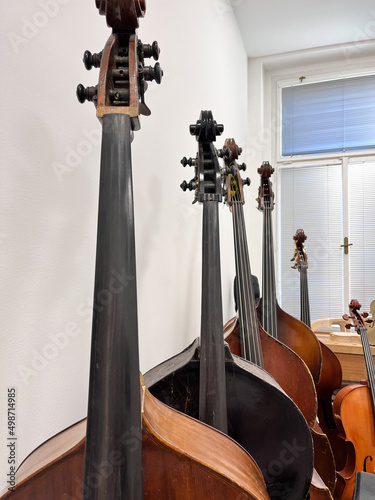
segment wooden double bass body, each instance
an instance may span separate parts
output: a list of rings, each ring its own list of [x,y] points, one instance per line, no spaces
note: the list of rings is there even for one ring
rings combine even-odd
[[[143,498],[157,500],[163,499],[168,500],[214,499],[225,500],[269,500],[262,474],[253,459],[231,439],[214,429],[165,406],[152,396],[141,381],[142,399],[142,432],[140,436],[136,431],[124,437],[124,441],[133,453],[142,450],[143,472]],[[8,491],[1,496],[2,500],[85,500],[93,497],[91,491],[100,486],[106,477],[111,478],[114,468],[119,463],[125,471],[127,467],[124,457],[114,451],[105,462],[95,462],[96,472],[89,479],[88,484],[83,484],[86,423],[86,419],[70,427],[47,441],[34,451],[21,465],[17,473],[17,485],[14,491]],[[113,499],[124,498],[131,500],[136,498],[133,493],[123,493],[99,498]]]
[[[237,316],[226,324],[224,328],[225,339],[228,343],[232,352],[262,367],[270,373],[300,409],[309,425],[314,443],[314,463],[316,469],[310,489],[310,497],[330,499],[335,485],[335,466],[331,448],[326,436],[322,436],[317,424],[317,398],[313,379],[306,365],[298,355],[284,344],[265,332],[260,323],[257,316],[251,277],[251,271],[243,209],[244,200],[243,185],[240,175],[240,167],[236,161],[241,152],[233,139],[226,139],[224,147],[232,152],[230,156],[225,158],[227,178],[227,187],[226,202],[229,206],[233,217],[233,226],[237,282],[238,312]],[[316,471],[320,474],[323,481],[317,476]]]
[[[202,305],[200,337],[182,352],[156,367],[145,374],[145,382],[151,393],[166,404],[228,433],[253,456],[263,473],[271,499],[301,499],[307,496],[313,470],[312,442],[308,426],[301,412],[270,375],[258,366],[232,354],[223,339],[218,204],[222,197],[222,175],[218,164],[217,153],[212,143],[223,130],[223,126],[217,125],[210,111],[202,111],[196,125],[190,125],[190,133],[198,139],[198,155],[190,160],[183,159],[181,163],[195,166],[195,177],[188,184],[185,180],[181,186],[184,190],[188,188],[195,191],[195,199],[203,204],[202,259]]]
[[[216,430],[167,407],[153,397],[140,379],[139,368],[133,195],[132,186],[131,143],[133,131],[140,128],[139,113],[150,114],[144,102],[145,80],[158,79],[162,70],[144,67],[144,57],[158,56],[157,45],[145,46],[138,41],[136,33],[137,18],[144,13],[144,1],[96,1],[101,13],[107,14],[107,22],[113,25],[113,32],[102,54],[85,53],[85,64],[100,66],[99,86],[85,89],[81,84],[76,91],[81,102],[87,99],[94,102],[103,127],[98,220],[97,249],[94,294],[94,305],[100,303],[102,291],[111,291],[111,299],[105,307],[94,307],[89,395],[88,418],[76,424],[44,443],[22,463],[16,474],[16,484],[1,496],[2,500],[161,500],[190,500],[194,498],[227,500],[234,499],[269,500],[264,480],[258,466],[250,456],[230,438]],[[113,279],[114,269],[127,278],[126,286],[120,286]],[[217,456],[218,448],[224,452]]]
[[[352,384],[344,387],[337,394],[333,403],[333,413],[340,437],[345,440],[347,451],[347,458],[344,467],[338,471],[338,477],[334,500],[352,500],[355,487],[356,473],[360,471],[375,474],[375,367],[365,325],[367,314],[361,315],[359,311],[361,306],[357,300],[353,299],[349,304],[350,317],[352,321],[352,325],[361,336],[368,379],[368,385]],[[348,320],[349,316],[344,314],[344,319]]]

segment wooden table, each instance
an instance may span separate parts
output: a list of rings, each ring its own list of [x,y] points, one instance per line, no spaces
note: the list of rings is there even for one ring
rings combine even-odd
[[[349,382],[357,382],[367,379],[367,375],[362,346],[359,336],[359,343],[339,341],[335,340],[335,332],[314,331],[320,341],[329,347],[336,355],[341,363],[343,375],[343,381],[345,384]],[[375,346],[371,346],[372,355],[375,363]]]

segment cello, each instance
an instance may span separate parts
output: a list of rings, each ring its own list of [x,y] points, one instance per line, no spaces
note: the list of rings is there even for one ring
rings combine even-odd
[[[86,89],[80,84],[76,90],[80,103],[87,99],[94,102],[103,128],[98,217],[98,224],[89,391],[88,418],[72,426],[43,444],[24,461],[17,472],[17,483],[0,498],[22,500],[119,500],[215,498],[223,500],[230,498],[264,500],[269,498],[258,466],[233,440],[209,427],[167,408],[151,396],[140,379],[139,368],[133,195],[132,186],[131,142],[134,131],[140,128],[139,113],[150,114],[144,102],[145,81],[160,78],[162,70],[144,67],[144,56],[158,56],[158,47],[141,44],[137,37],[138,18],[145,14],[145,3],[140,1],[96,1],[100,13],[107,15],[107,23],[114,29],[102,54],[84,53],[85,67],[100,66],[99,86]],[[114,278],[114,270],[126,277],[126,283],[120,285]],[[220,446],[228,456],[216,457],[215,452]],[[229,458],[240,465],[235,471]],[[108,300],[103,308],[103,293]]]
[[[269,372],[301,410],[310,427],[314,442],[314,457],[315,471],[310,489],[310,498],[332,498],[330,491],[333,491],[335,483],[335,468],[331,448],[327,439],[317,427],[317,399],[314,382],[310,373],[305,364],[296,353],[267,333],[261,326],[257,316],[251,279],[251,268],[247,242],[245,221],[243,208],[244,202],[243,184],[249,184],[249,179],[243,182],[239,172],[247,167],[243,164],[239,166],[236,161],[241,153],[241,149],[237,145],[233,139],[226,139],[223,149],[231,152],[230,156],[224,156],[226,181],[226,203],[229,207],[233,217],[234,246],[237,282],[238,310],[237,316],[226,324],[224,328],[225,339],[234,354],[238,355],[262,367]],[[323,485],[316,472],[317,471],[323,480]]]
[[[218,203],[222,201],[222,175],[213,143],[224,129],[214,121],[211,111],[202,111],[196,124],[190,126],[190,133],[198,140],[198,152],[195,158],[180,160],[183,165],[194,166],[195,176],[189,183],[185,181],[180,185],[183,190],[194,190],[194,200],[203,204],[202,247],[202,279],[201,336],[183,351],[145,374],[146,385],[154,396],[170,406],[226,432],[248,451],[254,458],[263,472],[269,496],[273,499],[304,499],[308,493],[313,470],[312,440],[306,420],[293,402],[280,388],[271,376],[260,367],[232,354],[223,339],[222,299],[221,294]],[[294,460],[291,454],[291,442],[298,447]]]
[[[337,430],[333,414],[332,404],[334,392],[340,389],[342,385],[342,370],[340,362],[335,354],[324,343],[320,342],[322,353],[322,367],[320,379],[316,386],[318,401],[318,410],[319,424],[324,433],[328,436],[333,450],[337,470],[342,469],[345,463],[346,457],[346,449],[344,441],[338,437]],[[294,241],[294,257],[290,260],[294,260],[294,269],[298,269],[300,273],[300,320],[309,327],[311,327],[307,272],[308,266],[308,258],[304,243],[307,237],[302,229],[298,229],[293,237]]]
[[[368,380],[367,385],[357,384],[347,385],[338,392],[333,403],[333,413],[338,430],[339,436],[345,440],[347,449],[347,460],[342,470],[338,471],[337,485],[334,500],[352,500],[355,486],[355,476],[357,472],[365,472],[375,474],[375,367],[367,334],[366,323],[372,321],[367,319],[368,313],[360,313],[361,304],[354,298],[349,305],[349,317],[346,313],[343,317],[347,322],[351,318],[351,323],[347,327],[353,326],[361,338]]]
[[[262,296],[257,306],[258,316],[265,331],[288,346],[299,355],[309,368],[315,383],[319,382],[322,362],[322,354],[319,342],[313,331],[303,323],[287,313],[279,306],[276,295],[276,287],[274,253],[272,221],[272,213],[274,206],[274,195],[270,178],[275,169],[266,160],[258,170],[261,177],[258,198],[258,209],[263,212],[262,285]]]

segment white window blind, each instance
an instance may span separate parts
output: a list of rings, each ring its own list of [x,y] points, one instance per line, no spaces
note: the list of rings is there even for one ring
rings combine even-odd
[[[282,103],[282,156],[291,156],[346,151],[369,149],[375,148],[375,75],[365,75],[367,76],[345,78],[314,83],[306,83],[283,88],[281,97]]]
[[[350,299],[357,298],[362,305],[361,312],[365,311],[370,312],[370,304],[375,298],[375,163],[369,162],[360,164],[356,163],[349,163],[349,226],[350,230],[349,241],[353,245],[349,247],[350,265]]]
[[[281,307],[295,317],[300,318],[300,276],[298,271],[291,268],[294,248],[294,242],[293,237],[298,229],[303,229],[307,237],[305,244],[308,257],[308,280],[311,320],[325,318],[340,317],[347,308],[343,309],[343,284],[342,237],[342,169],[340,165],[308,166],[279,169],[280,191],[280,199],[275,201],[279,206],[279,236],[280,248],[278,254],[280,259],[279,264],[279,272],[281,287]]]

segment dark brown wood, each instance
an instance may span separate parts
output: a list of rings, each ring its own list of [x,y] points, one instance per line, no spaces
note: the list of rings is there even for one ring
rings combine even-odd
[[[117,30],[133,30],[138,27],[138,17],[144,17],[146,8],[146,1],[144,0],[121,1],[117,0],[95,0],[97,8],[99,9],[99,13],[106,16],[107,24],[110,27]]]

